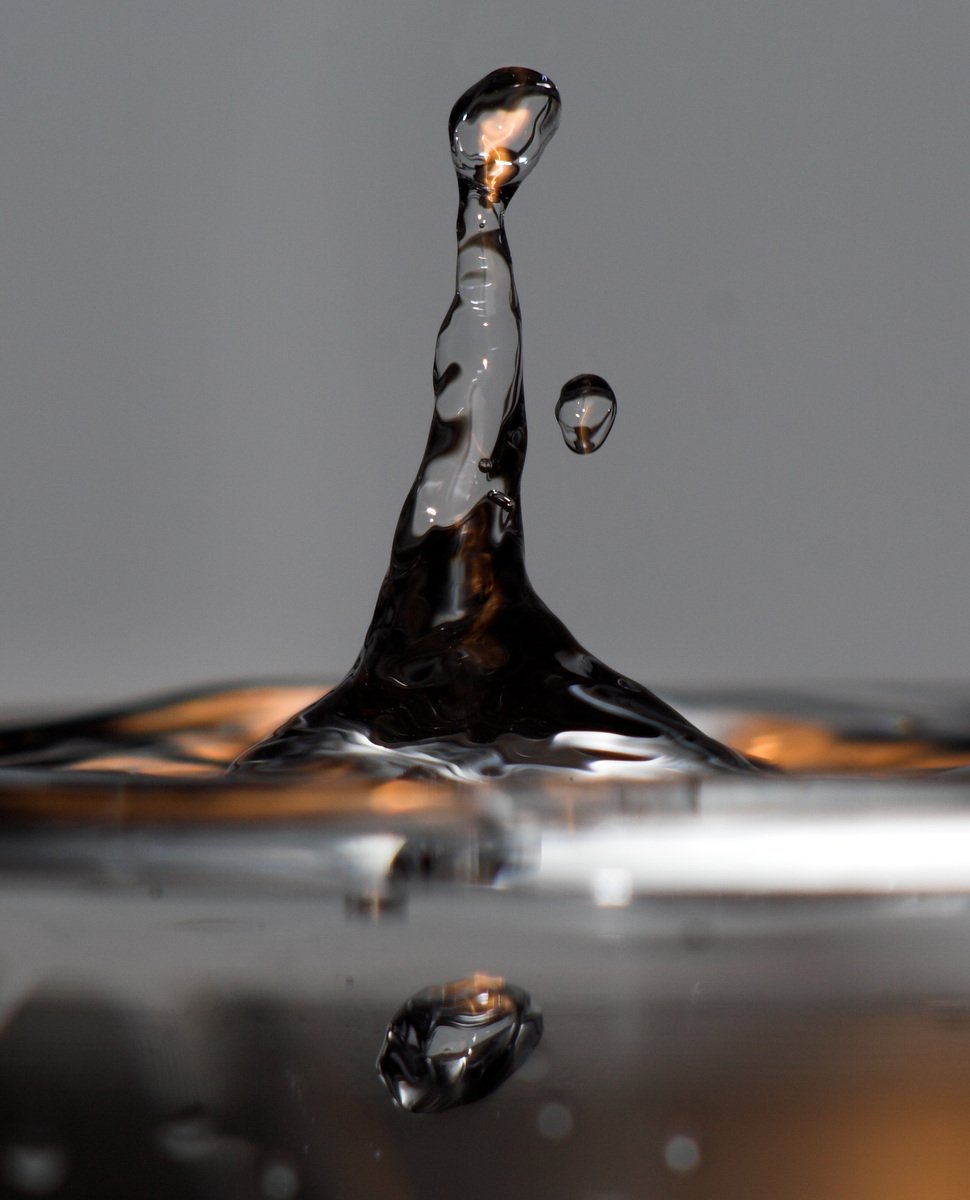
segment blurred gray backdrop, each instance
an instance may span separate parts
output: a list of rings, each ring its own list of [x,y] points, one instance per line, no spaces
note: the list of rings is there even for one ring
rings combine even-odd
[[[649,684],[970,677],[970,234],[970,7],[965,0],[518,0],[273,0],[1,0],[0,18],[0,704],[99,700],[225,677],[343,673],[357,652],[386,563],[393,525],[427,436],[433,342],[453,289],[455,191],[445,128],[451,102],[486,70],[515,61],[549,72],[563,91],[562,129],[507,218],[525,321],[525,378],[532,433],[524,503],[531,574],[540,592],[596,654]],[[566,452],[552,416],[561,382],[585,370],[606,375],[619,395],[619,418],[609,443],[588,462]]]

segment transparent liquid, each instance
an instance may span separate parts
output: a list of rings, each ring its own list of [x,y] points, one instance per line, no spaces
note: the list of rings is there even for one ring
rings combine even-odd
[[[559,99],[548,79],[517,69],[490,75],[456,104],[450,128],[460,195],[456,297],[437,341],[434,413],[427,451],[396,528],[389,570],[358,663],[334,689],[306,680],[216,687],[0,730],[0,1195],[367,1199],[398,1195],[623,1200],[646,1195],[802,1200],[963,1200],[970,1171],[970,922],[966,772],[970,759],[970,693],[941,688],[691,694],[678,698],[689,719],[585,652],[531,589],[524,568],[520,483],[526,443],[518,308],[504,228],[505,207],[555,130]],[[609,385],[589,375],[567,383],[556,415],[571,451],[598,450],[616,413]],[[391,1032],[417,1054],[387,1059]]]

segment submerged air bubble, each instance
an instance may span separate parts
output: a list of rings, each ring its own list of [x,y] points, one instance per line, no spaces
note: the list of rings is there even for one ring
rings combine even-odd
[[[425,989],[408,1000],[390,1022],[377,1064],[380,1075],[398,1106],[417,1114],[437,1112],[486,1097],[517,1069],[540,1041],[543,1026],[541,1013],[525,990],[506,983],[502,978],[479,974],[472,977]]]
[[[55,1192],[63,1185],[69,1173],[70,1161],[66,1148],[55,1143],[44,1142],[40,1143],[20,1142],[0,1146],[0,1179],[16,1193],[33,1196],[46,1196]]]
[[[614,392],[606,380],[597,375],[583,374],[570,379],[562,388],[555,410],[556,418],[566,445],[575,453],[584,455],[595,452],[602,446],[611,431],[616,415],[616,400]]]

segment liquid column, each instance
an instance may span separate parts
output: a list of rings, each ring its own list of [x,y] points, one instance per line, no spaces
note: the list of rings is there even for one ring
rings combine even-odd
[[[751,769],[747,761],[707,737],[646,689],[602,664],[581,647],[535,593],[525,572],[520,489],[527,439],[521,364],[521,321],[504,221],[508,204],[558,127],[560,100],[550,79],[521,67],[492,72],[462,96],[452,110],[449,131],[459,190],[456,293],[438,335],[433,376],[435,407],[425,454],[396,526],[390,563],[361,652],[347,677],[336,688],[238,759],[236,768],[263,771],[325,764],[350,757],[379,775],[419,770],[468,778],[493,777],[530,766],[648,777],[660,770]]]

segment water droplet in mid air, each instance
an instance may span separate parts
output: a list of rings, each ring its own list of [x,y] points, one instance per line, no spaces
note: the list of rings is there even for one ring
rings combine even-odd
[[[479,974],[472,977],[425,989],[407,1001],[391,1021],[376,1065],[394,1100],[404,1109],[419,1114],[437,1112],[486,1097],[517,1069],[540,1041],[543,1026],[541,1013],[524,990],[506,983],[502,978]]]
[[[597,375],[583,374],[570,379],[562,388],[555,412],[566,445],[577,454],[588,454],[596,451],[602,446],[611,431],[616,416],[616,400],[614,392],[606,380]]]

